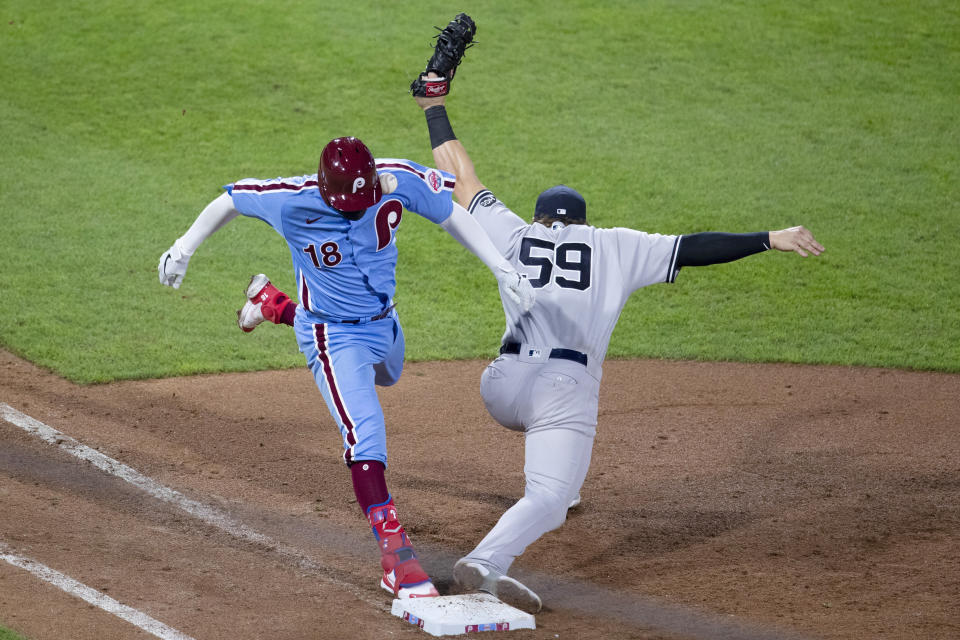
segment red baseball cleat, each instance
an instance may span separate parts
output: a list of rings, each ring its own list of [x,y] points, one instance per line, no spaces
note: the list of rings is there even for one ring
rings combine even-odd
[[[381,550],[381,565],[384,572],[380,583],[382,588],[400,598],[434,597],[440,595],[419,563],[406,532],[397,520],[396,510],[392,498],[387,504],[372,508],[367,515]]]
[[[251,332],[261,323],[265,320],[279,324],[284,310],[292,302],[288,296],[274,287],[265,274],[257,274],[252,277],[245,293],[247,300],[242,309],[237,311],[238,326],[245,332]]]

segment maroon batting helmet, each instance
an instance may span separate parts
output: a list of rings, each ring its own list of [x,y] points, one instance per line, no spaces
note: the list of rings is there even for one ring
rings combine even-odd
[[[360,140],[354,137],[340,137],[329,142],[322,151],[318,170],[318,184],[321,195],[330,206],[342,212],[355,212],[362,211],[378,203],[382,196],[382,192],[376,169],[376,163],[368,147]]]

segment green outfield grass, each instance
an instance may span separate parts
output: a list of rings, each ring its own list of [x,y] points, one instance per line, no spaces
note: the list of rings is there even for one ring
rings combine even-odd
[[[448,110],[486,185],[525,218],[539,190],[562,181],[582,191],[593,223],[674,234],[707,230],[750,231],[806,224],[828,249],[819,260],[769,253],[727,265],[684,270],[676,284],[651,287],[634,294],[613,337],[611,356],[828,363],[960,371],[960,258],[955,247],[960,232],[960,4],[946,1],[717,2],[480,2],[461,6],[479,22],[478,40],[457,76]],[[333,136],[357,134],[380,156],[432,162],[423,116],[405,90],[431,52],[433,29],[453,16],[444,2],[335,4],[291,2],[9,2],[0,10],[0,123],[0,300],[0,346],[80,383],[303,365],[289,328],[270,325],[244,336],[233,324],[249,274],[264,271],[285,289],[293,286],[287,247],[268,226],[250,219],[235,220],[201,247],[179,292],[157,284],[156,260],[227,181],[313,173],[320,148]],[[494,278],[441,229],[409,214],[399,234],[398,300],[411,360],[487,357],[495,352],[503,327]]]
[[[25,636],[23,636],[8,628],[4,627],[0,624],[0,640],[26,640]]]

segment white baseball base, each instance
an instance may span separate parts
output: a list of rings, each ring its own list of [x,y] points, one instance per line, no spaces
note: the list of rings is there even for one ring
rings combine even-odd
[[[417,626],[433,636],[458,635],[466,633],[485,631],[506,631],[518,629],[536,629],[534,616],[506,604],[489,594],[482,593],[422,598],[394,599],[391,613]]]

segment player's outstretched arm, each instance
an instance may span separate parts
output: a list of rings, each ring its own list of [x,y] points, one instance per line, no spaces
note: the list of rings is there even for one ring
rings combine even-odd
[[[457,139],[447,141],[438,147],[433,148],[433,156],[438,168],[448,171],[457,177],[454,194],[460,204],[465,207],[469,206],[476,194],[485,189],[475,173],[474,166],[461,141]]]
[[[452,214],[441,225],[449,234],[483,262],[493,273],[497,279],[499,288],[520,307],[521,312],[526,313],[533,307],[536,295],[531,283],[517,271],[497,249],[476,220],[461,206],[454,202]]]
[[[433,151],[434,162],[438,168],[454,174],[457,179],[454,195],[459,203],[465,207],[469,205],[475,195],[485,188],[477,176],[474,165],[462,143],[455,137],[445,109],[445,97],[414,97],[425,113]],[[428,74],[429,77],[437,74]]]
[[[682,236],[679,243],[676,262],[678,266],[704,266],[734,261],[772,248],[782,251],[794,251],[805,257],[809,254],[819,255],[824,249],[804,227],[799,226],[776,231],[749,233],[702,232]]]
[[[178,289],[183,281],[190,258],[203,241],[240,213],[235,209],[232,197],[227,193],[223,193],[205,207],[186,233],[175,241],[171,248],[162,254],[158,266],[158,272],[160,284]]]
[[[824,251],[824,247],[817,241],[809,230],[802,226],[797,226],[777,231],[770,231],[769,235],[771,247],[778,250],[786,252],[793,251],[804,257],[808,257],[808,253],[818,257]]]

